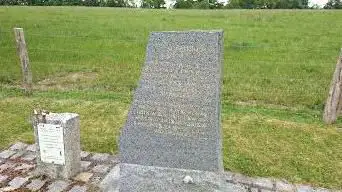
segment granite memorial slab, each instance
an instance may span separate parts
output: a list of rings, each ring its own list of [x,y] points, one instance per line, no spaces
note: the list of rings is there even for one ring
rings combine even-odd
[[[127,121],[122,131],[120,139],[120,152],[123,163],[174,168],[210,171],[223,171],[223,165],[221,151],[220,110],[221,66],[223,55],[223,31],[190,31],[188,32],[154,32],[150,34],[145,64],[139,84],[136,90],[131,108],[129,112]]]
[[[188,31],[186,32],[155,32],[151,33],[147,49],[146,61],[139,84],[136,90],[126,123],[121,132],[120,143],[120,155],[121,159],[120,170],[120,179],[118,187],[119,191],[131,192],[176,191],[220,191],[222,180],[223,164],[221,150],[220,103],[221,73],[223,54],[223,31]],[[113,188],[117,182],[113,179],[111,187],[103,187],[107,189]]]

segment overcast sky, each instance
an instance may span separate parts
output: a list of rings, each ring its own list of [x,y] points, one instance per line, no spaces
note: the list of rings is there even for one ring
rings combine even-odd
[[[316,4],[322,7],[329,1],[327,0],[310,0],[309,2],[310,4],[308,5],[312,5]]]

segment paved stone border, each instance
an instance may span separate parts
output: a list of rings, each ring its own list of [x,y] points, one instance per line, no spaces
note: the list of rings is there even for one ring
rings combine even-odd
[[[91,153],[82,151],[81,156],[82,172],[76,176],[71,180],[54,180],[42,175],[36,175],[34,170],[36,166],[34,150],[35,152],[35,145],[29,145],[19,142],[0,152],[0,192],[11,191],[25,191],[72,192],[82,192],[91,191],[89,192],[101,191],[100,184],[106,176],[114,167],[116,168],[119,161],[118,157],[104,153]],[[337,192],[337,191],[320,188],[315,188],[305,185],[294,185],[285,181],[268,178],[253,178],[242,175],[238,173],[226,172],[224,174],[224,180],[229,187],[233,187],[226,191],[266,192],[274,191],[293,192]]]
[[[100,191],[98,185],[112,168],[119,162],[116,156],[113,156],[108,154],[81,152],[81,158],[82,172],[74,177],[72,180],[53,180],[44,175],[37,175],[35,172],[36,162],[35,160],[36,156],[34,152],[36,148],[35,144],[31,145],[19,142],[0,152],[0,192],[7,191],[44,191],[53,192],[66,191],[77,192],[96,191]]]

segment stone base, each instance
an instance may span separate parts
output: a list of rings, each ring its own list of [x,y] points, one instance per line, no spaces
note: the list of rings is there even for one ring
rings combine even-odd
[[[39,174],[45,174],[52,178],[61,179],[70,179],[75,176],[80,172],[81,167],[80,163],[81,159],[80,155],[81,151],[80,146],[80,136],[79,119],[79,115],[74,113],[51,113],[46,116],[44,123],[40,122],[43,120],[37,118],[33,124],[35,136],[36,144],[37,142],[36,155],[37,166],[36,173]],[[64,163],[59,163],[57,164],[41,160],[41,148],[39,140],[40,140],[38,130],[38,124],[46,125],[50,124],[54,125],[58,125],[63,128],[62,135],[62,141],[58,141],[62,144],[63,151],[56,151],[53,153],[63,155]],[[56,156],[52,158],[56,160]],[[54,140],[55,144],[57,144]]]
[[[119,192],[119,188],[120,172],[120,167],[117,165],[110,171],[100,184],[100,187],[103,192]]]
[[[112,156],[108,154],[81,152],[81,166],[82,172],[70,180],[58,180],[41,175],[35,175],[36,161],[36,145],[29,145],[19,142],[0,152],[0,191],[47,191],[84,192],[88,191],[95,192],[100,192],[104,191],[111,192],[118,192],[120,181],[120,167],[118,156]],[[153,190],[176,191],[182,191],[182,186],[185,185],[183,176],[187,175],[192,178],[193,184],[188,179],[188,185],[193,185],[200,189],[201,185],[208,182],[210,186],[215,186],[220,179],[221,181],[219,190],[214,189],[210,191],[235,192],[252,192],[256,191],[269,192],[279,191],[286,192],[304,191],[308,192],[327,191],[339,191],[320,188],[314,188],[307,185],[294,185],[284,180],[278,180],[271,178],[253,178],[242,175],[238,173],[226,172],[222,173],[218,180],[212,181],[211,176],[216,173],[192,170],[161,168],[163,167],[151,167],[135,165],[126,165],[128,164],[120,166],[127,170],[123,171],[126,176],[121,178],[121,180],[125,179],[126,185],[138,185],[142,186],[147,185],[151,186],[155,184],[161,188]],[[189,192],[191,192],[193,188],[183,190]],[[138,190],[141,188],[135,188],[131,190]],[[140,180],[135,181],[136,177]],[[198,179],[204,179],[199,182]],[[147,184],[141,182],[148,182]]]
[[[104,180],[102,183],[102,188],[104,191],[137,192],[181,192],[187,191],[192,192],[192,191],[201,192],[216,192],[221,191],[221,175],[217,173],[204,171],[180,169],[138,165],[132,164],[125,164],[121,163],[120,168],[113,169]]]

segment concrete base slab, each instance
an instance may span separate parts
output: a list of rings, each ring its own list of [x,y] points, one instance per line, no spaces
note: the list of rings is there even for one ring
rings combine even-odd
[[[168,192],[185,192],[183,191],[192,192],[217,192],[222,191],[221,188],[222,181],[221,174],[212,172],[193,170],[179,169],[160,167],[136,165],[137,164],[125,164],[120,164],[120,169],[117,165],[114,169],[113,168],[101,184],[101,188],[105,191],[136,192],[161,192],[159,191]]]
[[[103,180],[100,184],[100,189],[105,192],[119,192],[119,188],[120,170],[120,166],[118,165],[117,165],[111,169],[111,170]]]

